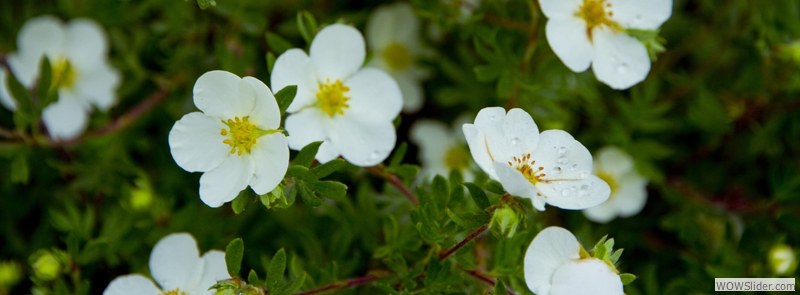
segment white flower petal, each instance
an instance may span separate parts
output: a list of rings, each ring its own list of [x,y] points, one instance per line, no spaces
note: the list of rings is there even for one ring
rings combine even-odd
[[[557,17],[549,19],[546,25],[546,36],[549,44],[554,52],[565,65],[571,70],[575,72],[582,72],[588,69],[593,59],[593,48],[592,43],[587,34],[587,24],[583,19],[573,16]]]
[[[529,114],[520,108],[515,108],[508,111],[503,121],[503,134],[506,140],[507,154],[512,156],[521,157],[536,150],[539,142],[539,129]]]
[[[577,261],[571,261],[560,267],[558,269],[553,276],[550,291],[550,295],[569,295],[582,294],[605,295],[623,295],[623,287],[620,277],[604,262],[597,259],[585,259]]]
[[[594,168],[596,172],[603,172],[611,175],[615,177],[621,177],[632,171],[634,163],[632,157],[616,147],[612,146],[608,146],[601,149],[596,153],[595,160],[595,166]]]
[[[362,65],[366,55],[365,42],[363,37],[357,29],[343,24],[332,24],[319,31],[313,41],[310,47],[310,55],[313,65],[317,72],[319,82],[326,82],[326,78],[333,82],[338,78],[343,82],[358,70]]]
[[[38,77],[39,64],[42,56],[40,55],[26,54],[15,52],[7,55],[7,61],[12,71],[11,71],[22,85],[29,88]],[[5,80],[3,82],[5,85]]]
[[[580,7],[583,3],[581,0],[540,0],[539,2],[541,9],[545,16],[549,18],[569,16],[573,16],[578,11]]]
[[[315,103],[317,101],[316,94],[320,88],[317,79],[317,75],[310,57],[306,53],[299,49],[289,49],[278,57],[274,64],[271,76],[271,87],[277,92],[290,85],[294,85],[298,86],[296,95],[293,101],[287,109],[287,112],[293,113],[308,105]]]
[[[282,180],[287,170],[289,161],[289,151],[287,139],[281,132],[263,136],[257,139],[257,143],[253,146],[251,152],[252,158],[255,163],[255,176],[250,180],[250,185],[257,194],[262,195],[272,191]]]
[[[633,37],[621,32],[615,32],[609,29],[598,28],[593,29],[594,51],[592,67],[594,73],[598,80],[606,84],[614,89],[626,89],[644,80],[649,72],[651,66],[649,56],[646,49],[643,44]]]
[[[204,173],[200,179],[200,185],[199,194],[202,201],[210,207],[215,208],[233,200],[238,194],[242,190],[246,188],[254,175],[254,162],[251,156],[245,152],[240,156],[236,154],[230,154],[220,165],[213,169]]]
[[[603,203],[609,198],[611,191],[609,185],[595,175],[590,175],[584,179],[568,181],[538,182],[536,186],[541,194],[544,195],[548,204],[564,209],[575,210],[587,209]]]
[[[27,20],[19,31],[17,40],[18,50],[21,54],[36,60],[34,71],[38,71],[38,62],[42,55],[47,55],[51,60],[62,53],[66,35],[61,20],[52,16],[46,15]]]
[[[82,134],[88,126],[89,115],[77,99],[72,96],[61,93],[58,101],[49,105],[42,110],[42,119],[51,137],[58,140],[67,140],[75,138]]]
[[[189,172],[204,172],[209,171],[217,167],[227,158],[230,153],[231,147],[222,141],[227,138],[219,134],[223,128],[227,129],[227,126],[217,119],[205,115],[199,112],[193,112],[186,115],[175,123],[169,134],[168,139],[171,153],[178,166]]]
[[[227,279],[231,277],[228,273],[225,258],[225,253],[218,250],[212,250],[207,252],[202,256],[203,266],[202,276],[200,278],[194,290],[185,293],[193,295],[197,294],[208,295],[212,295],[216,293],[216,290],[207,290],[219,281]]]
[[[406,113],[414,113],[420,110],[423,105],[424,99],[424,92],[419,81],[408,75],[398,75],[393,76],[397,83],[402,94],[403,102],[402,110]]]
[[[610,9],[613,13],[612,20],[619,22],[624,28],[633,28],[651,30],[656,30],[671,16],[672,10],[672,0],[607,0],[607,3],[611,5]]]
[[[350,107],[343,110],[347,116],[351,112],[357,116],[362,116],[362,114],[375,114],[377,118],[387,121],[392,121],[400,112],[402,108],[403,100],[401,91],[394,79],[383,71],[373,68],[365,68],[359,71],[344,83],[351,90],[345,94],[350,96],[348,103]]]
[[[231,72],[217,70],[213,70],[205,73],[198,78],[193,89],[193,97],[195,105],[206,115],[224,121],[238,117],[243,117],[250,113],[253,108],[254,102],[254,96],[250,87],[242,87],[243,80]]]
[[[203,267],[203,263],[199,256],[196,240],[190,234],[184,233],[175,233],[166,236],[159,240],[153,248],[150,256],[149,263],[151,274],[155,281],[160,285],[163,290],[173,290],[177,288],[184,290],[194,287],[198,280]]]
[[[647,180],[644,178],[636,174],[630,174],[620,180],[620,186],[615,192],[615,203],[621,217],[630,217],[640,212],[645,206],[647,198],[647,193],[646,188]]]
[[[586,218],[592,221],[599,223],[606,223],[612,220],[618,216],[618,212],[616,199],[616,195],[614,198],[611,198],[605,202],[599,205],[582,210],[582,211]]]
[[[379,50],[394,42],[406,45],[416,45],[419,41],[419,30],[420,24],[418,19],[414,14],[413,9],[409,3],[405,2],[397,2],[393,4],[380,6],[373,11],[368,20],[366,27],[366,32],[367,42],[371,49]]]
[[[105,112],[117,103],[117,99],[116,90],[121,81],[121,75],[118,70],[105,63],[95,65],[90,71],[83,71],[78,74],[79,75],[75,82],[76,93],[84,102],[93,104],[100,110]]]
[[[12,96],[6,84],[6,75],[7,73],[5,69],[0,69],[0,102],[4,107],[12,112],[16,110],[16,101]]]
[[[446,125],[440,122],[426,119],[420,119],[411,126],[409,132],[409,139],[419,147],[418,157],[421,163],[423,169],[433,166],[438,166],[437,164],[443,163],[449,149],[456,144],[454,138],[448,133],[448,129]]]
[[[261,81],[252,77],[245,77],[241,80],[252,89],[254,96],[254,105],[252,110],[249,115],[249,120],[259,128],[263,130],[274,130],[279,128],[281,119],[280,112],[276,99],[270,89]]]
[[[111,281],[103,292],[103,295],[160,295],[161,291],[155,285],[151,280],[141,275],[134,274],[128,275],[120,276]]]
[[[105,59],[107,55],[108,47],[108,40],[102,27],[96,22],[90,19],[79,18],[74,19],[67,23],[64,29],[65,36],[64,41],[64,52],[71,64],[79,68],[90,70],[106,62]]]
[[[524,277],[529,289],[534,292],[540,295],[539,290],[551,284],[551,280],[559,267],[568,262],[579,258],[580,245],[574,235],[566,229],[558,227],[548,227],[539,232],[533,240],[526,251],[524,259]]]
[[[332,122],[328,116],[317,108],[308,108],[290,115],[286,118],[285,125],[285,130],[289,133],[288,140],[289,147],[294,150],[300,150],[310,143],[317,141],[323,141],[328,140],[336,126]]]
[[[505,117],[505,110],[500,107],[489,107],[481,110],[476,117],[474,124],[463,124],[463,131],[474,160],[484,172],[497,181],[497,176],[493,166],[494,161],[506,161],[513,156],[507,153],[507,141],[503,134],[503,120]]]
[[[331,142],[340,149],[343,158],[354,165],[364,167],[373,166],[385,160],[394,148],[396,141],[396,132],[392,122],[377,114],[355,116],[346,114],[337,121],[338,129],[337,140]]]
[[[568,133],[562,130],[547,130],[542,132],[539,138],[538,146],[531,156],[531,159],[535,161],[533,169],[544,168],[542,171],[546,176],[540,178],[547,181],[568,180],[579,180],[585,178],[591,173],[593,163],[591,154],[581,143],[576,140]]]
[[[321,144],[318,150],[317,154],[315,158],[318,162],[323,163],[327,163],[327,162],[337,158],[342,154],[340,148],[333,143],[338,137],[332,134],[328,139]]]
[[[537,188],[524,177],[522,173],[511,167],[505,163],[499,162],[494,162],[493,166],[497,174],[498,179],[508,193],[514,196],[527,198],[533,200],[537,199]]]

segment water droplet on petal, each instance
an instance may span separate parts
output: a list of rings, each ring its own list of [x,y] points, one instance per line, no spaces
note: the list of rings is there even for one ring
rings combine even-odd
[[[569,196],[570,192],[570,190],[568,189],[563,189],[561,193],[562,195],[562,196],[566,197]]]
[[[512,139],[511,142],[512,145],[517,145],[520,141],[521,140],[517,137],[516,137]]]
[[[376,150],[372,152],[369,157],[370,157],[370,160],[374,160],[378,159],[381,155],[382,154],[380,150]]]
[[[577,164],[573,164],[571,167],[571,171],[575,171],[577,167]]]
[[[587,185],[583,185],[580,187],[579,194],[580,196],[584,196],[588,194],[589,192],[589,186]]]
[[[586,170],[582,170],[581,172],[580,170],[580,176],[581,178],[585,178],[589,176],[590,174],[590,172]]]
[[[618,73],[623,74],[627,73],[629,70],[629,66],[627,64],[623,63],[619,65],[618,65],[616,70],[617,70]]]
[[[558,164],[567,164],[569,163],[569,159],[565,157],[561,157],[557,160]]]
[[[561,174],[562,168],[560,167],[554,167],[552,170],[551,174],[554,176],[557,176]]]
[[[560,147],[557,151],[558,155],[560,156],[564,155],[567,151],[566,147]]]

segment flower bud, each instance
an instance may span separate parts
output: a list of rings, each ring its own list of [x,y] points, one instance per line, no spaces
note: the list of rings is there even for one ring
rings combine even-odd
[[[777,275],[788,275],[793,273],[796,269],[798,265],[797,258],[793,249],[789,246],[785,244],[777,244],[771,248],[768,254],[768,263],[772,271]]]
[[[22,278],[23,272],[20,266],[16,263],[12,261],[5,261],[0,263],[0,290],[9,289],[13,286]]]
[[[41,249],[30,256],[29,260],[32,267],[34,269],[35,277],[45,281],[50,281],[56,279],[64,270],[67,262],[66,255],[63,251],[57,250],[50,251],[43,249]]]
[[[491,220],[490,227],[495,235],[499,237],[504,236],[509,239],[514,236],[521,220],[524,216],[510,206],[504,206],[495,210]]]

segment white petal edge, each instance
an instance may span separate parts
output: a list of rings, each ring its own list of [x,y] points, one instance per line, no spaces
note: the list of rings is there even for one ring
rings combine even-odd
[[[402,108],[403,102],[402,94],[398,85],[393,78],[381,70],[373,68],[364,68],[351,77],[345,84],[351,90],[345,95],[349,95],[350,99],[348,103],[350,107],[344,110],[346,116],[350,115],[361,116],[368,114],[375,114],[376,118],[388,121],[392,121],[400,112]]]
[[[424,169],[434,166],[440,166],[440,163],[444,163],[445,158],[449,148],[457,143],[448,132],[447,126],[443,123],[437,121],[426,119],[417,120],[409,129],[409,139],[419,147],[418,157]]]
[[[7,73],[5,69],[0,69],[0,102],[4,107],[12,112],[16,110],[16,100],[12,97],[6,84],[6,77]]]
[[[539,232],[533,240],[526,251],[524,259],[524,277],[529,289],[533,292],[542,295],[539,290],[550,285],[553,277],[559,267],[568,262],[579,258],[580,245],[574,235],[566,229],[559,227],[548,227]]]
[[[611,191],[609,186],[606,182],[594,175],[590,175],[583,180],[566,181],[538,182],[536,186],[541,194],[544,195],[548,204],[564,209],[573,210],[580,210],[593,207],[603,203],[609,198]]]
[[[634,162],[632,157],[615,146],[606,146],[596,152],[595,161],[596,164],[595,171],[607,173],[617,178],[621,177],[634,170]]]
[[[552,283],[550,290],[550,295],[567,295],[582,294],[605,295],[623,295],[623,286],[620,277],[603,261],[596,259],[585,259],[578,261],[571,261],[560,267],[553,276]]]
[[[365,114],[358,116],[344,114],[337,122],[338,128],[336,137],[338,140],[332,142],[341,152],[344,159],[357,166],[364,167],[373,166],[384,161],[394,148],[396,141],[396,132],[392,121],[385,118],[377,114],[369,115]]]
[[[534,170],[542,166],[545,176],[540,179],[547,181],[570,180],[579,180],[585,178],[592,172],[593,165],[592,154],[581,143],[576,140],[568,133],[562,130],[546,130],[540,134],[538,145],[530,157],[535,161]]]
[[[199,112],[193,112],[185,115],[173,125],[168,137],[171,153],[178,166],[189,172],[204,172],[209,171],[217,167],[227,158],[230,153],[231,147],[223,142],[226,138],[220,134],[222,129],[228,129],[227,126],[217,119],[205,115]]]
[[[540,0],[539,3],[542,11],[545,16],[549,18],[571,16],[578,12],[580,7],[582,4],[582,0]]]
[[[624,33],[619,32],[615,32],[610,29],[598,28],[593,29],[594,51],[592,66],[593,71],[598,80],[606,84],[610,87],[614,89],[620,90],[629,88],[645,79],[651,67],[650,58],[644,45],[636,39]]]
[[[573,16],[557,17],[549,19],[546,25],[546,36],[549,44],[555,54],[568,68],[574,72],[582,72],[588,69],[593,59],[593,45],[586,32],[587,24],[583,19]]]
[[[494,161],[493,166],[497,174],[500,183],[502,184],[504,189],[511,195],[530,199],[533,201],[538,198],[537,195],[537,188],[526,179],[520,172],[504,163]],[[541,211],[539,208],[536,209]]]
[[[613,12],[612,20],[619,22],[624,28],[633,28],[649,30],[657,30],[664,22],[671,17],[673,0],[606,0],[610,5]]]
[[[204,173],[200,179],[200,183],[199,194],[202,201],[210,207],[216,208],[227,202],[231,201],[237,196],[239,192],[246,188],[254,176],[255,169],[253,160],[250,154],[245,152],[240,156],[237,154],[230,154],[220,165],[213,169]]]
[[[252,77],[244,77],[242,80],[246,85],[250,87],[254,95],[254,105],[252,111],[249,113],[250,121],[262,130],[274,130],[280,128],[281,114],[276,99],[269,87],[268,87],[261,81]]]
[[[335,130],[335,126],[327,115],[316,108],[308,108],[288,116],[284,124],[285,129],[289,133],[288,140],[289,147],[293,150],[300,150],[307,145],[316,141],[324,141],[330,139],[331,131]]]
[[[242,87],[243,80],[235,74],[226,71],[214,70],[205,73],[198,78],[193,89],[193,99],[196,106],[200,110],[206,115],[224,121],[238,117],[242,117],[247,115],[252,111],[254,104],[254,97],[253,90],[249,87]]]
[[[282,133],[276,133],[259,137],[256,142],[251,151],[251,155],[254,162],[254,177],[250,180],[250,185],[257,194],[262,195],[272,191],[283,179],[287,170],[289,161],[289,151],[287,139]]]
[[[107,62],[105,62],[95,65],[93,69],[80,72],[75,86],[77,94],[85,103],[95,105],[99,109],[104,112],[108,110],[117,103],[117,99],[116,90],[121,81],[121,75],[118,70],[112,67]]]
[[[187,294],[195,294],[212,295],[217,292],[214,290],[207,290],[219,281],[227,279],[231,277],[228,273],[225,258],[225,253],[218,250],[210,250],[204,254],[201,258],[203,262],[203,270],[201,275],[199,281],[192,292],[187,292]]]
[[[645,207],[647,200],[647,189],[646,191],[647,180],[643,177],[636,174],[630,174],[620,179],[620,188],[615,192],[617,199],[617,208],[621,217],[629,217],[637,214]]]
[[[339,78],[343,82],[357,71],[363,63],[366,55],[365,42],[363,37],[359,31],[353,27],[341,24],[332,24],[319,31],[310,46],[310,57],[317,74],[318,82],[326,82],[327,78],[332,82]]]
[[[161,292],[150,279],[138,274],[120,276],[111,281],[103,292],[103,295],[160,295]]]
[[[36,60],[38,66],[38,62],[42,55],[47,55],[51,60],[62,53],[66,36],[62,21],[54,16],[45,15],[30,19],[21,27],[17,37],[18,52],[22,55]],[[35,71],[39,71],[36,66]]]
[[[316,102],[316,95],[319,86],[315,69],[310,57],[303,51],[297,48],[288,50],[279,56],[275,62],[270,78],[272,89],[278,92],[287,86],[294,85],[298,86],[295,98],[287,109],[287,112],[292,113],[296,112],[302,108]]]
[[[507,153],[512,156],[521,157],[536,150],[540,139],[539,129],[530,115],[522,109],[516,108],[512,108],[505,116],[502,128],[504,136],[506,140]]]
[[[89,114],[82,106],[78,100],[71,95],[60,93],[60,97],[58,101],[49,105],[42,110],[42,119],[51,137],[57,140],[69,140],[77,137],[85,131],[88,125],[89,119]]]
[[[375,50],[382,49],[390,44],[394,42],[400,43],[406,45],[416,45],[419,41],[419,21],[413,12],[413,9],[409,3],[405,2],[397,2],[395,3],[381,6],[377,8],[371,13],[366,26],[366,32],[367,43],[371,49]]]
[[[160,285],[163,290],[173,290],[177,288],[183,290],[187,290],[194,287],[199,279],[199,275],[203,267],[203,263],[199,256],[196,240],[190,234],[184,233],[173,233],[160,239],[153,248],[150,256],[149,263],[151,274],[155,281]]]
[[[78,18],[72,20],[67,23],[64,29],[65,34],[64,45],[64,53],[72,64],[79,68],[90,70],[105,62],[108,51],[108,40],[102,27],[96,22],[90,19],[82,18]]]
[[[611,198],[605,202],[599,205],[586,209],[582,210],[582,212],[586,218],[594,222],[601,223],[607,223],[614,219],[618,216],[617,202],[615,202],[616,195],[614,198]]]
[[[402,110],[405,113],[416,113],[422,108],[424,101],[424,93],[420,81],[408,75],[397,74],[392,76],[394,77],[402,94],[403,103]]]

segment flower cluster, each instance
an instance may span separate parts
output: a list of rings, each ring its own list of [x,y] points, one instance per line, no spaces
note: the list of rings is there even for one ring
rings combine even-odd
[[[89,121],[89,115],[94,107],[105,112],[117,103],[116,90],[121,80],[121,75],[117,70],[111,67],[107,59],[108,51],[108,40],[102,28],[94,21],[87,19],[74,19],[65,24],[55,17],[49,16],[41,16],[27,21],[20,30],[17,40],[18,52],[9,54],[7,60],[13,74],[24,87],[30,88],[37,83],[40,74],[39,70],[43,57],[47,57],[51,66],[51,89],[57,89],[59,99],[42,110],[42,119],[51,137],[64,140],[75,138],[85,130]],[[0,68],[0,104],[12,111],[17,110],[18,102],[10,94],[6,80],[7,71]]]
[[[606,223],[618,216],[625,217],[633,216],[642,210],[647,200],[647,190],[646,192],[647,179],[638,173],[636,171],[632,157],[616,147],[610,146],[598,151],[594,160],[594,174],[605,181],[611,187],[611,194],[608,200],[600,205],[583,210],[584,215],[590,220],[601,223]]]

